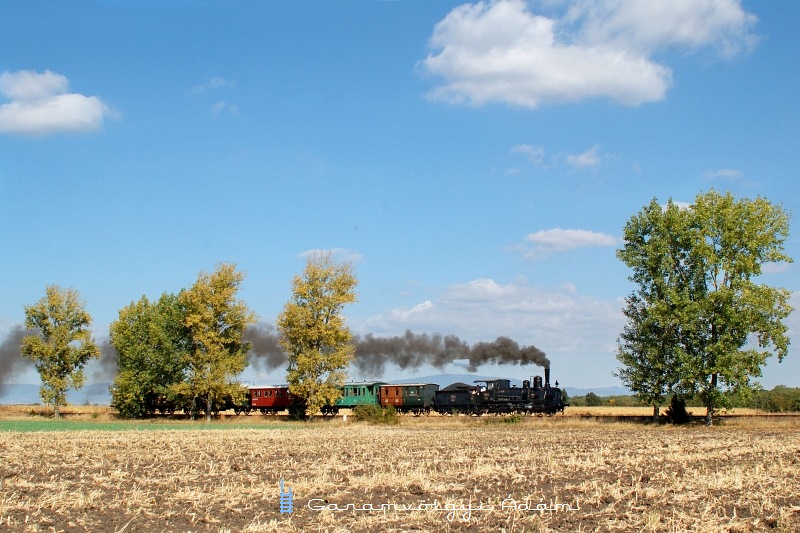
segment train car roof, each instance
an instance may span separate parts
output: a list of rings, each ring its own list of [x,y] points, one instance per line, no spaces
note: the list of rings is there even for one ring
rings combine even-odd
[[[437,383],[421,382],[419,383],[386,383],[385,386],[397,386],[401,387],[412,386],[421,386],[438,385]]]

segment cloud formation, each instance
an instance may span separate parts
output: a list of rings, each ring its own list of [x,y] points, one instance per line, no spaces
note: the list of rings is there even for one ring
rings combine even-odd
[[[64,76],[48,70],[42,73],[24,70],[11,73],[7,71],[0,74],[0,94],[9,101],[0,106],[0,132],[12,134],[33,135],[46,135],[56,133],[93,131],[101,128],[105,119],[115,115],[99,97],[68,92],[69,80]]]
[[[465,283],[452,285],[444,289],[431,300],[408,308],[395,308],[370,318],[354,327],[356,331],[372,333],[379,336],[400,334],[407,329],[418,332],[438,332],[458,335],[469,342],[495,338],[500,335],[508,336],[524,344],[534,344],[549,354],[582,353],[611,353],[616,337],[624,324],[621,300],[604,301],[580,294],[573,286],[565,286],[559,289],[545,289],[533,286],[522,280],[507,284],[501,284],[489,278],[481,278]]]
[[[565,252],[579,248],[594,247],[612,247],[618,245],[618,239],[610,235],[593,231],[578,229],[572,229],[552,228],[531,233],[526,236],[523,243],[513,248],[522,253],[523,258],[529,260],[540,259],[551,254]]]
[[[604,158],[610,157],[599,153],[600,146],[596,145],[581,154],[567,154],[566,161],[570,166],[579,169],[594,167],[599,166]]]
[[[718,170],[706,172],[703,176],[704,179],[708,181],[719,179],[737,180],[743,176],[743,173],[740,171],[732,169],[720,169]]]
[[[757,40],[751,29],[757,18],[742,9],[738,0],[585,0],[567,3],[566,12],[554,17],[535,14],[523,0],[492,0],[458,6],[436,25],[430,40],[431,53],[420,63],[422,70],[444,80],[429,94],[431,98],[453,104],[481,105],[497,102],[528,108],[549,104],[578,101],[591,98],[607,98],[622,104],[634,106],[663,99],[672,82],[672,69],[652,59],[656,53],[668,49],[695,50],[709,48],[726,58],[752,47]]]

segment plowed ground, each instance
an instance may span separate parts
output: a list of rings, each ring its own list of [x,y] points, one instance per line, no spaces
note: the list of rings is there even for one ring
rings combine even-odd
[[[451,423],[414,419],[389,428],[340,422],[236,426],[232,424],[177,422],[147,429],[97,430],[0,431],[0,531],[191,531],[605,531],[800,531],[800,428],[793,426],[687,428],[634,424],[563,423],[529,420],[516,424],[489,423],[475,419]],[[279,480],[293,493],[293,512],[280,513]]]

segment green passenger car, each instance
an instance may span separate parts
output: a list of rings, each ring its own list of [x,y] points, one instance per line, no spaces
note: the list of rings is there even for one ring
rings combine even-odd
[[[337,414],[340,409],[351,409],[359,405],[380,405],[380,388],[385,382],[374,381],[376,382],[356,382],[346,383],[343,388],[343,393],[333,406],[326,406],[323,410],[323,414]]]

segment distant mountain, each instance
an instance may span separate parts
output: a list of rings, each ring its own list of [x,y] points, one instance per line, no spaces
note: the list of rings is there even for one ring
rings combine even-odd
[[[40,385],[36,384],[4,384],[0,386],[0,404],[24,404],[22,405],[42,403],[39,393]],[[110,383],[93,383],[85,386],[81,389],[68,391],[67,396],[68,403],[75,405],[83,405],[87,404],[102,405],[110,405],[111,399],[109,391]]]
[[[592,392],[601,397],[612,396],[631,395],[634,393],[623,387],[614,386],[610,387],[603,387],[587,389],[582,388],[564,387],[570,397],[579,396],[584,396],[590,392]]]
[[[498,379],[496,376],[482,376],[471,374],[439,374],[429,376],[398,380],[391,381],[391,383],[435,383],[442,387],[458,382],[470,384],[477,380]],[[599,396],[607,396],[630,395],[632,394],[629,390],[623,387],[615,386],[610,387],[601,387],[588,389],[569,387],[564,387],[569,396],[583,396],[592,391]],[[522,386],[522,380],[510,379],[511,384],[520,387]]]

